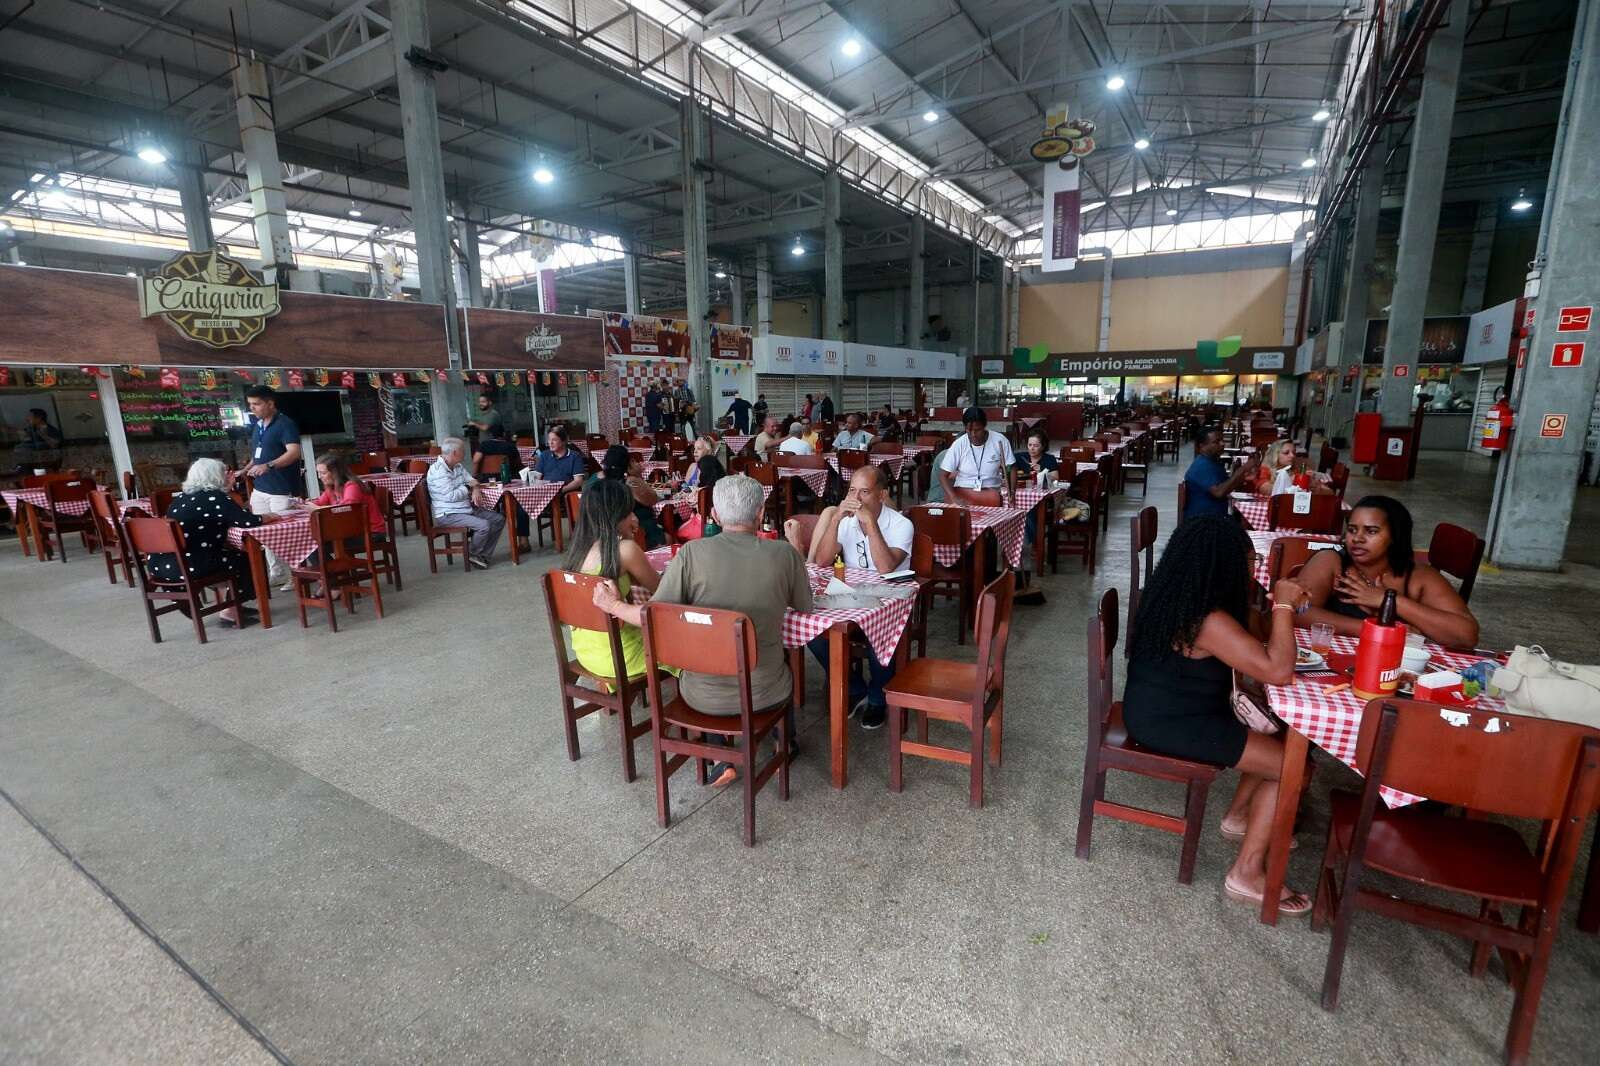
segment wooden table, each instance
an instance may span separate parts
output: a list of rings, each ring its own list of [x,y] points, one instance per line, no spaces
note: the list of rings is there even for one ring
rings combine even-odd
[[[527,483],[517,480],[507,483],[490,481],[481,483],[486,504],[491,507],[499,507],[503,510],[510,535],[510,553],[514,565],[521,565],[521,552],[516,527],[516,514],[519,506],[528,515],[530,523],[536,522],[539,516],[560,497],[563,483],[538,480]],[[555,550],[558,554],[564,550],[561,507],[557,506],[552,513],[552,532]]]
[[[310,510],[295,510],[263,515],[263,525],[255,527],[235,527],[228,531],[229,544],[246,554],[256,595],[256,604],[262,628],[271,628],[272,620],[270,604],[271,588],[264,550],[269,548],[289,566],[299,565],[315,551],[317,546],[310,529]]]

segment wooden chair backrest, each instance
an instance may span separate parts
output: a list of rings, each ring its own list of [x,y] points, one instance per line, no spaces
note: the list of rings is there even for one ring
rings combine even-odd
[[[1113,681],[1112,657],[1119,632],[1118,590],[1111,586],[1102,595],[1096,613],[1088,619],[1086,671],[1088,712],[1103,726],[1109,717],[1112,703]]]
[[[784,522],[786,527],[793,522],[801,540],[802,551],[808,555],[820,515],[805,513],[801,513],[792,516]]]
[[[430,460],[418,459],[412,459],[405,462],[406,473],[426,475],[431,465]]]
[[[778,478],[777,470],[775,464],[749,460],[741,473],[765,486],[776,486]]]
[[[1331,495],[1311,495],[1308,514],[1294,514],[1295,493],[1282,493],[1272,497],[1269,503],[1269,528],[1273,530],[1282,529],[1294,529],[1320,533],[1336,533],[1340,527],[1342,516],[1342,502],[1339,497]]]
[[[880,442],[871,443],[868,450],[870,454],[898,455],[903,455],[902,445],[897,442]]]
[[[857,449],[842,449],[836,452],[841,471],[852,471],[865,465],[868,461],[868,452]]]
[[[1493,711],[1454,707],[1443,715],[1439,704],[1401,699],[1370,700],[1363,713],[1356,751],[1356,768],[1364,773],[1374,765],[1375,750],[1385,718],[1392,716],[1392,741],[1377,775],[1378,783],[1450,806],[1460,806],[1477,812],[1548,821],[1573,816],[1580,825],[1600,806],[1600,731],[1571,722]]]
[[[434,527],[434,520],[431,507],[431,497],[425,484],[418,486],[413,492],[411,498],[414,502],[418,527],[425,537],[430,535]]]
[[[807,455],[778,452],[774,456],[774,462],[776,466],[800,469],[828,469],[828,464],[824,455],[820,454]]]
[[[169,487],[158,487],[152,489],[148,494],[152,509],[157,516],[164,516],[169,509],[174,498],[180,493],[180,489]]]
[[[1339,450],[1325,443],[1320,449],[1318,471],[1325,473],[1330,472],[1339,460]]]
[[[607,436],[603,434],[587,434],[585,440],[586,444],[591,454],[596,451],[603,452],[609,445],[609,441]]]
[[[1075,475],[1070,482],[1069,494],[1075,499],[1087,504],[1096,509],[1102,493],[1102,475],[1097,469]]]
[[[1313,542],[1310,538],[1289,536],[1280,537],[1273,541],[1269,550],[1268,571],[1268,588],[1269,592],[1278,580],[1294,577],[1314,553]],[[1318,550],[1338,550],[1336,549],[1317,549]]]
[[[750,699],[750,671],[758,664],[755,629],[747,615],[737,611],[651,602],[645,608],[642,628],[647,651],[654,665],[677,667],[691,673],[741,678],[742,698],[747,704]]]
[[[163,518],[129,517],[123,522],[131,548],[141,556],[162,553],[174,554],[183,566],[184,543],[182,530],[177,521]]]
[[[1177,488],[1177,509],[1178,521],[1181,522],[1186,514],[1187,506],[1187,495],[1188,493],[1186,481],[1180,481]]]
[[[1153,506],[1146,506],[1130,519],[1131,548],[1134,560],[1132,569],[1138,579],[1140,570],[1139,561],[1143,552],[1143,582],[1147,585],[1153,575],[1154,561],[1154,548],[1158,533],[1158,509]]]
[[[480,478],[491,477],[496,480],[501,480],[509,457],[503,454],[493,454],[475,453],[473,460],[474,474]]]
[[[562,504],[568,521],[575,529],[581,507],[581,492],[569,492],[562,495]]]
[[[923,533],[914,533],[912,551],[905,567],[913,572],[918,579],[925,580],[933,576],[934,558],[934,545],[931,537]]]
[[[913,507],[904,513],[912,520],[914,532],[928,536],[934,545],[952,545],[958,548],[964,548],[970,539],[970,514],[965,508],[935,504],[922,504]]]
[[[1330,485],[1338,497],[1342,499],[1345,495],[1350,475],[1350,469],[1343,463],[1335,463],[1329,472]]]
[[[385,472],[390,468],[391,456],[387,450],[367,451],[363,457],[373,472]]]
[[[118,544],[122,543],[121,518],[118,507],[112,499],[108,490],[94,489],[89,496],[90,510],[103,547],[107,548],[114,543]]]
[[[342,554],[344,542],[348,539],[362,540],[369,530],[366,506],[347,503],[315,508],[311,513],[310,527],[314,540],[323,547],[323,558],[329,558],[331,545],[335,550],[332,554]]]
[[[687,456],[678,456],[670,459],[670,470],[674,475],[681,476],[686,476],[693,461]]]
[[[563,570],[549,570],[543,577],[547,610],[552,626],[558,661],[566,662],[566,653],[561,631],[563,625],[577,629],[620,634],[620,625],[615,618],[596,607],[592,601],[594,590],[602,579],[596,575],[589,575]],[[620,667],[621,651],[619,643],[615,650]],[[612,676],[620,676],[619,671]]]
[[[382,514],[384,515],[387,534],[392,542],[395,536],[394,524],[395,518],[395,510],[392,495],[385,486],[373,484],[368,484],[367,488],[373,495]],[[426,491],[425,486],[420,486],[414,491]]]
[[[1429,542],[1428,561],[1432,567],[1461,581],[1460,594],[1464,601],[1470,597],[1486,547],[1485,541],[1470,530],[1450,523],[1438,523]]]
[[[87,502],[96,486],[91,478],[57,478],[48,480],[43,486],[50,511],[57,510],[60,504],[71,502]]]
[[[1005,656],[1010,634],[1016,577],[1015,572],[1008,569],[982,590],[980,595],[974,634],[977,650],[977,663],[986,683],[975,687],[974,700],[981,706],[989,693],[1004,691]]]

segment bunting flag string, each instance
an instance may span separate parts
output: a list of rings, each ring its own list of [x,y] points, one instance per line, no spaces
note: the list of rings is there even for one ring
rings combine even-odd
[[[290,369],[287,378],[290,389],[300,389],[304,387],[304,374],[302,370],[296,369]]]
[[[314,372],[314,380],[319,387],[328,385],[330,380],[330,374],[327,369],[319,368]]]
[[[350,370],[341,371],[340,378],[340,383],[342,388],[352,389],[357,387],[357,376],[355,372]]]

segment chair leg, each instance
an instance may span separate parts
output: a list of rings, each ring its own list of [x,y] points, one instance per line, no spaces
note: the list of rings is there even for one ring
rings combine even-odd
[[[657,797],[658,825],[664,829],[670,827],[670,802],[666,761],[662,746],[662,734],[660,724],[653,724],[652,733],[654,769]]]
[[[902,734],[904,726],[904,711],[900,706],[891,702],[888,706],[888,717],[887,726],[889,738],[889,791],[899,793],[903,791],[902,776],[903,759],[902,746]]]
[[[779,718],[776,728],[779,764],[778,776],[779,780],[779,799],[785,802],[789,801],[790,791],[789,768],[791,762],[789,755],[792,743],[789,728],[789,717],[787,713]]]
[[[1186,791],[1185,830],[1181,851],[1178,878],[1180,884],[1188,885],[1192,883],[1194,868],[1201,836],[1209,786],[1209,781],[1190,781]]]
[[[620,712],[617,716],[619,721],[624,783],[630,783],[636,779],[636,768],[632,736],[633,730],[631,714],[632,692],[619,680],[618,689]],[[576,746],[576,732],[574,727],[568,744]]]
[[[972,740],[972,749],[970,753],[969,778],[969,807],[981,810],[983,801],[983,775],[984,771],[986,730],[980,719],[969,723]]]
[[[1543,988],[1547,975],[1550,955],[1559,916],[1550,916],[1540,913],[1537,917],[1537,924],[1540,930],[1522,980],[1518,986],[1505,1043],[1506,1063],[1521,1066],[1526,1063]]]
[[[145,595],[144,600],[144,605],[153,642],[158,644],[163,641],[154,607],[154,602]]]
[[[988,740],[991,765],[998,767],[1002,762],[1002,749],[1003,715],[1004,702],[1002,697],[997,702],[988,724],[989,736]]]
[[[196,630],[199,643],[204,644],[208,642],[203,618],[200,612],[201,602],[199,595],[191,588],[186,590],[188,598],[188,602],[193,622]]]
[[[755,776],[754,741],[752,736],[747,733],[741,738],[744,746],[742,771],[741,775],[744,823],[744,842],[747,847],[753,847],[755,838]]]
[[[371,591],[374,603],[376,617],[381,619],[384,615],[380,581],[377,569],[369,569],[368,576],[371,583]]]
[[[917,711],[917,726],[918,742],[925,744],[928,742],[928,717],[924,711]]]
[[[1329,1012],[1337,1009],[1343,963],[1358,890],[1359,864],[1346,858],[1343,881],[1337,887],[1338,901],[1333,922],[1332,934],[1326,966],[1321,1001],[1323,1008]]]
[[[1105,774],[1099,771],[1099,751],[1092,745],[1086,756],[1081,793],[1079,819],[1074,853],[1079,859],[1088,860],[1090,856],[1095,802],[1104,784]]]
[[[573,698],[563,693],[560,699],[563,719],[566,747],[569,761],[577,761],[580,757],[580,745],[576,725],[577,718],[575,702]]]

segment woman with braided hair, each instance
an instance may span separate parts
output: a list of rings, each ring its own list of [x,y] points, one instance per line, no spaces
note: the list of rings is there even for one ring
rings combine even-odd
[[[1267,844],[1276,801],[1284,745],[1279,737],[1251,731],[1233,715],[1230,702],[1233,670],[1274,685],[1292,682],[1296,653],[1293,617],[1308,599],[1305,590],[1292,580],[1280,580],[1274,589],[1270,640],[1265,647],[1246,628],[1252,584],[1252,544],[1236,522],[1224,516],[1198,516],[1181,523],[1170,538],[1149,585],[1140,596],[1124,694],[1124,716],[1129,735],[1143,747],[1182,758],[1240,769],[1239,787],[1220,828],[1223,836],[1241,843],[1239,855],[1223,881],[1227,897],[1259,906],[1264,888]],[[1310,898],[1284,888],[1280,912],[1297,916],[1311,910]]]

